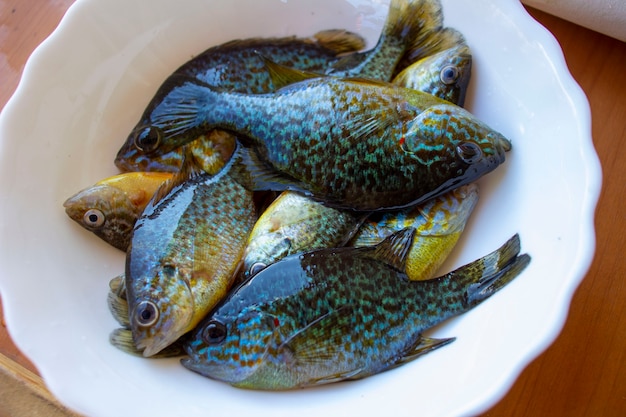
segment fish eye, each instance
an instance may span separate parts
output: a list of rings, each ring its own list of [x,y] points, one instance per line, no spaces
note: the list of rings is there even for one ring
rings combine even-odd
[[[211,320],[202,332],[201,336],[204,342],[209,345],[220,344],[226,337],[227,331],[226,326],[222,323],[216,320]]]
[[[440,74],[440,78],[443,83],[447,85],[454,83],[457,79],[459,75],[459,70],[455,66],[449,65],[450,66],[446,66],[441,70]]]
[[[162,135],[160,129],[153,126],[147,126],[137,132],[134,138],[134,144],[137,149],[143,152],[147,153],[155,151],[159,147],[161,140]]]
[[[479,161],[482,157],[482,150],[479,145],[473,142],[464,142],[457,146],[456,150],[458,155],[460,156],[463,161],[469,164],[473,164]]]
[[[252,276],[256,274],[267,267],[268,266],[264,263],[260,262],[256,262],[250,267],[249,271],[249,275]]]
[[[155,324],[159,317],[159,312],[158,308],[154,302],[150,301],[143,301],[138,304],[135,312],[134,317],[136,324],[142,327],[149,327]]]
[[[87,227],[94,228],[98,228],[102,226],[105,222],[105,217],[103,212],[97,209],[91,209],[86,211],[83,217],[83,222]]]

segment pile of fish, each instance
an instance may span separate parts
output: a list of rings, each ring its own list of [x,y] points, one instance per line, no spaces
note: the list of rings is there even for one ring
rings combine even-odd
[[[462,108],[471,73],[471,52],[460,32],[444,26],[439,0],[392,0],[378,44],[364,52],[365,41],[357,35],[343,30],[322,31],[309,39],[295,38],[237,40],[210,48],[179,68],[163,82],[114,160],[122,173],[79,192],[64,203],[68,216],[126,254],[126,271],[110,282],[109,308],[121,327],[112,332],[109,340],[122,350],[147,357],[183,355],[182,365],[205,376],[249,389],[283,390],[366,377],[401,365],[454,340],[423,337],[424,332],[442,321],[471,309],[514,279],[531,260],[522,254],[517,234],[492,253],[439,277],[434,275],[455,246],[478,200],[477,180],[503,163],[512,143]]]

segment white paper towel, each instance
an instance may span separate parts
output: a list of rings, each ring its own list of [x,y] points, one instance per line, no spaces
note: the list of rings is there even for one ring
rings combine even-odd
[[[521,0],[524,4],[538,9],[599,32],[626,42],[626,0]]]

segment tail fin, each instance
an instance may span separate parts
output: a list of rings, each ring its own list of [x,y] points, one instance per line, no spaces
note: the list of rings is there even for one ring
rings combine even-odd
[[[497,250],[455,271],[457,274],[462,273],[463,277],[471,278],[474,282],[468,284],[466,292],[466,302],[468,308],[472,308],[489,297],[509,283],[523,271],[529,263],[531,258],[526,254],[519,255],[520,247],[520,242],[519,235],[516,234]]]
[[[440,0],[391,0],[387,18],[377,45],[371,50],[346,56],[335,64],[327,72],[332,75],[344,77],[359,77],[370,78],[385,81],[391,81],[395,66],[408,49],[415,43],[414,39],[423,39],[428,37],[430,33],[441,29],[443,20]]]
[[[394,76],[412,64],[428,56],[430,56],[454,47],[465,46],[469,49],[464,36],[458,30],[447,27],[428,31],[422,31],[419,36],[412,38],[412,42],[406,49],[403,56],[396,66]]]

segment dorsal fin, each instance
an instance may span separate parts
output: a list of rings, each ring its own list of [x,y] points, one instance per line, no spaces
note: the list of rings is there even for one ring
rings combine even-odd
[[[386,263],[401,272],[405,273],[406,269],[406,263],[409,251],[412,245],[415,233],[415,228],[406,228],[394,233],[386,238],[377,245],[373,247],[373,249],[369,254],[370,257]]]
[[[269,74],[275,90],[277,90],[288,85],[310,79],[322,77],[322,75],[312,72],[300,70],[282,65],[275,62],[259,53],[259,55],[262,59]]]
[[[186,182],[206,173],[202,168],[200,163],[196,159],[193,153],[191,146],[187,145],[183,147],[183,157],[180,171],[174,174],[172,178],[164,182],[156,191],[151,201],[152,205],[155,205],[164,198],[176,187]]]

